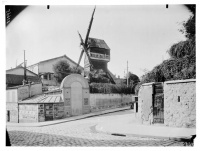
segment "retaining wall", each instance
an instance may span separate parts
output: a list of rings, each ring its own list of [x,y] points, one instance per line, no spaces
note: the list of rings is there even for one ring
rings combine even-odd
[[[133,95],[129,95],[115,94],[100,94],[96,93],[98,94],[90,94],[90,107],[91,112],[95,112],[100,110],[104,110],[108,109],[121,107],[125,106],[129,106],[131,104],[129,103],[133,101]]]

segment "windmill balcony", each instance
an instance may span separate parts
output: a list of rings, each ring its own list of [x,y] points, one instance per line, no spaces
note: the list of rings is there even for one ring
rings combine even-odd
[[[99,60],[110,61],[110,56],[105,54],[94,53],[90,52],[90,58],[92,59]]]

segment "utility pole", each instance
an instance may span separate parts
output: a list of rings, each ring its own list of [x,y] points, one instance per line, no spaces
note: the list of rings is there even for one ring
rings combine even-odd
[[[24,51],[24,82],[25,84],[27,79],[26,74],[26,66],[25,53],[25,49]]]
[[[127,63],[127,88],[128,86],[128,80],[129,76],[128,69],[128,60]]]

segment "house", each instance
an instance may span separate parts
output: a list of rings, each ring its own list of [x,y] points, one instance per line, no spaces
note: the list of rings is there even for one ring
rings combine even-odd
[[[77,63],[75,62],[65,55],[58,57],[42,61],[27,67],[28,69],[36,74],[41,78],[43,85],[50,86],[55,86],[59,85],[54,77],[54,74],[53,67],[58,61],[65,60],[68,62],[71,67],[77,67]],[[83,73],[83,67],[79,66],[79,68]]]
[[[24,67],[20,66],[17,67],[12,69],[6,70],[6,85],[7,87],[18,86],[23,84],[22,82],[24,79]],[[41,81],[37,74],[36,74],[33,72],[27,69],[26,68],[26,72],[27,80],[33,83],[40,83]]]

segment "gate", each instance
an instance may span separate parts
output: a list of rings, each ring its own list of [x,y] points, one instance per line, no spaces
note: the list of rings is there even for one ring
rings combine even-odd
[[[164,100],[163,87],[163,83],[155,83],[153,86],[153,92],[154,90],[153,95],[153,123],[156,124],[154,123],[159,123],[164,124]]]

